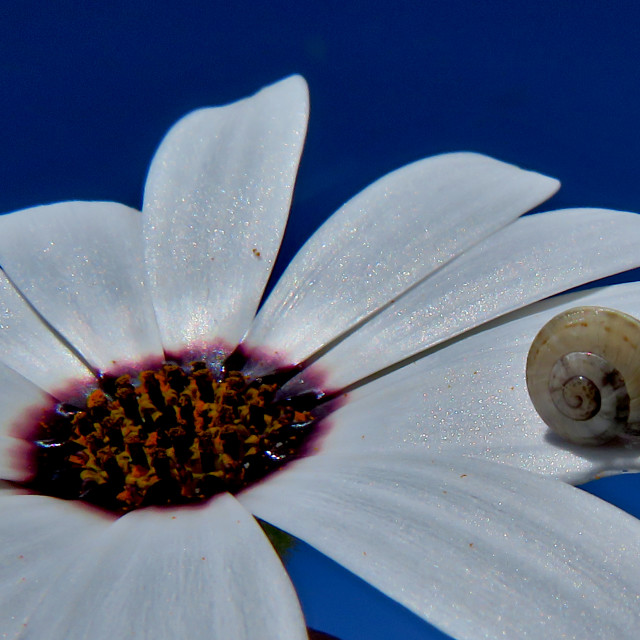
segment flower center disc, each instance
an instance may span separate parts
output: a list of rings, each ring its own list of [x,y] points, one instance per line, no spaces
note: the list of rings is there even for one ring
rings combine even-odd
[[[91,392],[83,408],[59,405],[54,418],[38,426],[36,476],[30,487],[41,493],[69,499],[81,499],[119,514],[145,506],[197,503],[223,491],[237,492],[298,456],[311,431],[313,419],[310,412],[297,410],[288,404],[274,401],[279,384],[250,381],[237,371],[229,371],[217,376],[202,362],[193,362],[186,368],[166,363],[157,371],[143,371],[135,381],[125,375]]]

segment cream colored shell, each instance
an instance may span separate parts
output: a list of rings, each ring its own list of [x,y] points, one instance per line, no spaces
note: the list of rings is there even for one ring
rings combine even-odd
[[[549,427],[568,441],[578,444],[601,444],[619,436],[640,436],[640,322],[628,314],[603,307],[577,307],[557,315],[543,327],[534,340],[528,355],[526,376],[529,393],[536,410]]]

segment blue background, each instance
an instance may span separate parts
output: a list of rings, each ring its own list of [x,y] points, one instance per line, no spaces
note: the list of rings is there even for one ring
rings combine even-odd
[[[305,75],[311,90],[311,120],[290,223],[282,252],[282,266],[320,223],[344,201],[382,174],[421,157],[449,150],[473,149],[562,179],[564,187],[549,207],[596,206],[640,211],[638,112],[640,41],[637,37],[638,12],[634,3],[518,1],[376,2],[242,2],[130,2],[3,2],[0,13],[0,212],[66,199],[106,199],[139,207],[147,165],[165,130],[188,110],[238,99],[292,72]],[[445,637],[302,544],[288,562],[311,626],[339,635],[342,640]],[[592,483],[588,488],[640,516],[639,480],[629,476]]]

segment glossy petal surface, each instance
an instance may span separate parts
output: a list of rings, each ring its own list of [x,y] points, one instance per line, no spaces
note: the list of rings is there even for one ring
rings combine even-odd
[[[524,217],[466,252],[419,285],[328,352],[310,368],[311,376],[305,371],[290,382],[282,391],[293,395],[314,388],[314,367],[323,373],[323,389],[340,389],[424,350],[515,309],[581,284],[640,265],[640,255],[636,248],[640,243],[640,215],[604,210],[574,209]],[[593,247],[585,260],[585,247]]]
[[[133,637],[148,640],[186,638],[200,640],[306,638],[305,626],[293,588],[278,558],[254,519],[232,498],[228,495],[218,497],[206,507],[136,511],[118,519],[91,541],[91,552],[69,565],[51,591],[60,595],[45,599],[28,624],[33,637],[55,640],[107,640]]]
[[[424,447],[430,457],[456,453],[494,460],[577,484],[598,476],[626,470],[640,471],[640,448],[619,442],[599,447],[571,445],[552,433],[542,421],[530,401],[525,380],[526,358],[533,339],[542,326],[555,315],[568,308],[583,305],[598,305],[616,308],[640,318],[640,285],[633,283],[557,297],[532,306],[475,335],[469,336],[350,393],[347,404],[329,417],[330,428],[320,447],[325,452],[391,450],[404,447]]]
[[[96,379],[90,371],[62,341],[57,338],[51,330],[19,293],[7,278],[4,272],[0,270],[0,360],[48,392],[54,394],[59,391],[72,380],[80,383]]]
[[[356,456],[323,456],[307,459],[242,495],[240,500],[262,518],[304,540],[459,640],[523,637],[539,639],[570,637],[636,639],[640,615],[640,529],[637,520],[612,506],[567,485],[503,465],[472,459],[420,455],[412,452]]]
[[[62,577],[63,591],[53,589],[56,579],[64,575],[68,567],[93,549],[93,538],[108,528],[110,521],[97,513],[72,503],[41,496],[7,494],[3,492],[0,496],[0,538],[2,542],[0,548],[0,638],[40,638],[50,640],[64,640],[49,633],[49,627],[39,631],[31,627],[32,616],[44,604],[53,617],[49,622],[51,626],[69,601],[65,598],[65,593],[70,584]]]
[[[254,96],[224,107],[195,111],[176,124],[163,141],[153,161],[146,185],[144,203],[146,253],[156,310],[165,349],[175,353],[186,347],[197,357],[216,347],[232,349],[244,335],[255,312],[279,247],[288,214],[295,177],[304,139],[308,114],[307,84],[297,75],[264,89]]]
[[[263,306],[247,338],[247,345],[264,350],[267,357],[275,355],[289,363],[299,363],[453,257],[549,197],[558,187],[557,181],[477,154],[455,153],[428,158],[402,168],[380,179],[349,201],[318,230],[296,256]],[[248,367],[249,371],[257,375],[269,369],[269,365],[255,362]]]
[[[10,279],[45,318],[94,368],[103,372],[116,372],[140,363],[144,359],[161,357],[162,351],[149,293],[146,285],[141,237],[141,213],[122,205],[108,202],[67,202],[23,210],[0,217],[0,262]]]

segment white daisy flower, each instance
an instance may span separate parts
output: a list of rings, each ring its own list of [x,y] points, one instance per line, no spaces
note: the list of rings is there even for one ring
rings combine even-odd
[[[635,449],[620,443],[597,449],[565,443],[549,433],[527,396],[524,375],[526,355],[536,331],[562,307],[575,305],[576,295],[521,308],[583,283],[639,265],[640,217],[627,213],[582,208],[517,218],[556,192],[557,181],[472,153],[445,154],[411,164],[382,178],[349,201],[310,238],[254,318],[282,237],[306,128],[309,101],[304,80],[293,76],[233,105],[193,112],[170,129],[149,170],[142,212],[109,202],[70,202],[32,208],[0,217],[1,310],[0,337],[0,477],[8,482],[0,494],[0,636],[61,640],[124,638],[305,638],[306,629],[293,587],[252,514],[306,541],[453,637],[635,637],[640,616],[640,526],[632,517],[566,484],[639,466]],[[578,298],[640,314],[640,287],[628,285],[579,294]]]

